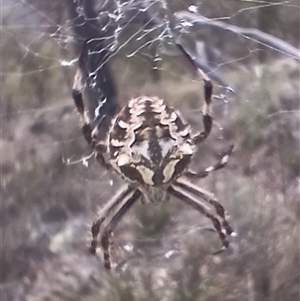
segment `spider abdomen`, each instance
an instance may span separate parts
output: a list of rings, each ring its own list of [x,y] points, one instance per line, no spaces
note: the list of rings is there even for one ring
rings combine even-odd
[[[113,123],[109,136],[109,155],[113,166],[120,174],[131,182],[153,186],[157,186],[165,184],[180,176],[187,166],[190,161],[194,148],[189,131],[189,126],[183,122],[180,116],[171,108],[165,104],[163,100],[156,97],[149,97],[143,96],[132,100],[119,113]]]

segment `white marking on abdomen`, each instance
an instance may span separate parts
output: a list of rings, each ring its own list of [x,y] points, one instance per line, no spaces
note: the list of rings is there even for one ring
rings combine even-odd
[[[173,160],[169,162],[166,166],[163,171],[164,178],[163,183],[165,183],[169,182],[172,178],[174,174],[175,170],[175,167],[180,160]]]
[[[123,129],[127,129],[129,126],[130,125],[122,120],[119,120],[118,125]]]
[[[136,168],[139,172],[143,179],[146,184],[150,185],[154,185],[154,183],[152,179],[154,174],[154,172],[150,169],[142,165],[138,165],[137,167],[136,165]]]
[[[126,142],[115,139],[112,139],[110,142],[110,144],[114,147],[121,147],[125,145],[125,143]]]

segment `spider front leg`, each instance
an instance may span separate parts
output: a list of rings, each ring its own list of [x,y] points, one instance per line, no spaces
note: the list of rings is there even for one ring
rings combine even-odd
[[[81,82],[81,73],[78,69],[77,72],[75,76],[74,82],[72,90],[72,96],[76,107],[81,117],[83,124],[82,128],[83,134],[86,140],[89,145],[92,145],[93,140],[92,137],[92,129],[90,120],[85,112],[84,102],[82,96],[82,92],[83,88]]]
[[[203,116],[203,120],[204,130],[200,133],[192,138],[194,144],[198,144],[205,140],[209,135],[211,131],[212,127],[213,120],[211,116],[211,109],[213,86],[211,81],[201,69],[198,69],[198,71],[202,77],[204,82],[204,103],[202,112]]]
[[[104,143],[96,139],[100,128],[102,123],[106,116],[98,116],[94,122],[94,126],[91,125],[92,123],[85,109],[82,93],[83,89],[82,78],[82,74],[79,68],[76,73],[72,90],[72,96],[77,110],[81,117],[83,123],[82,127],[82,131],[85,139],[92,149],[96,150],[96,158],[101,165],[107,169],[109,169],[110,165],[106,163],[104,156],[107,149]]]

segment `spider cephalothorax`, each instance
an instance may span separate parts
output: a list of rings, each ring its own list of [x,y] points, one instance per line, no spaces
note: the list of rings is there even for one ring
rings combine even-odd
[[[226,218],[225,210],[213,194],[191,183],[188,178],[203,178],[213,171],[223,168],[226,164],[233,147],[228,150],[214,166],[208,167],[202,171],[195,173],[188,170],[188,166],[195,150],[195,146],[207,138],[212,128],[211,106],[212,96],[212,84],[210,80],[201,70],[197,69],[204,82],[204,106],[202,111],[204,130],[197,135],[191,136],[190,126],[183,121],[179,113],[169,106],[160,98],[153,96],[143,96],[130,100],[126,106],[113,118],[107,134],[107,139],[102,140],[98,134],[105,118],[98,112],[92,121],[90,115],[85,108],[83,97],[83,92],[86,81],[82,72],[85,52],[83,52],[79,61],[79,68],[75,77],[73,89],[73,97],[78,111],[82,117],[83,123],[82,129],[86,140],[94,150],[97,159],[103,167],[113,167],[129,184],[122,188],[107,204],[100,213],[98,218],[93,224],[91,230],[93,236],[90,251],[95,254],[97,248],[98,236],[101,231],[101,243],[104,255],[104,264],[106,268],[111,268],[111,263],[109,249],[109,237],[121,218],[137,200],[157,201],[164,199],[166,195],[172,195],[193,207],[211,220],[222,242],[222,249],[227,248],[229,244],[228,236],[234,233]],[[194,66],[194,62],[185,52],[183,48],[179,47]],[[106,103],[110,100],[105,98]],[[99,108],[103,105],[100,103]]]

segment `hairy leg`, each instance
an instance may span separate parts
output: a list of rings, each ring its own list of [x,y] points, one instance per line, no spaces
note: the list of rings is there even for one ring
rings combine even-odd
[[[139,190],[135,190],[133,194],[130,194],[129,199],[128,197],[122,206],[114,215],[111,220],[105,228],[102,235],[101,242],[103,250],[104,261],[104,265],[106,269],[111,269],[110,251],[109,248],[110,244],[109,243],[109,238],[111,234],[123,216],[132,206],[137,200],[141,198],[142,194]]]
[[[90,250],[91,253],[94,254],[96,253],[97,243],[97,239],[100,232],[100,228],[103,222],[110,217],[117,208],[119,206],[123,203],[124,203],[133,195],[134,191],[135,190],[131,187],[123,187],[110,202],[108,202],[99,214],[99,218],[95,221],[94,222],[91,228],[92,238]]]

